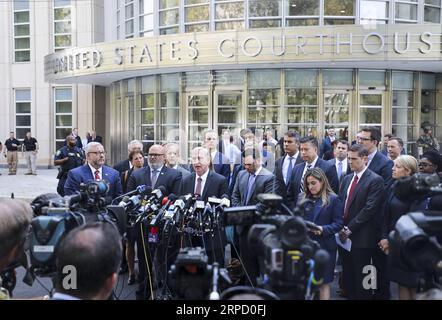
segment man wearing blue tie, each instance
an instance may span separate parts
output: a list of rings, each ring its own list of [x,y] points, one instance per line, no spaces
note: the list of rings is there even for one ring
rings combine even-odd
[[[351,169],[348,163],[347,157],[349,145],[348,141],[344,140],[339,140],[334,151],[335,154],[335,158],[333,159],[328,160],[329,163],[335,166],[339,182],[339,185],[345,175],[351,173]]]

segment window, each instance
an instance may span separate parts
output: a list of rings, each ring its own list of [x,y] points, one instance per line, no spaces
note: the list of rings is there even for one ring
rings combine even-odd
[[[153,1],[149,0],[139,0],[139,37],[153,36],[154,22],[154,14]]]
[[[392,134],[402,138],[408,147],[414,139],[413,135],[414,125],[414,120],[413,111],[414,107],[413,72],[393,72],[392,87],[393,85],[392,118]],[[407,148],[406,151],[411,150]]]
[[[14,0],[14,62],[30,62],[30,23],[29,0]]]
[[[70,0],[54,0],[54,50],[59,51],[69,47],[72,45],[72,33],[71,19],[72,21],[71,13],[72,13]]]
[[[216,0],[215,7],[215,26],[216,30],[233,30],[244,29],[244,0],[238,1],[230,1]]]
[[[185,28],[186,32],[201,32],[208,31],[209,29],[210,12],[209,11],[209,0],[185,0]]]
[[[286,11],[287,18],[286,22],[286,26],[300,26],[319,25],[319,17],[320,1],[318,0],[307,1],[301,0],[288,0],[286,3],[287,6]]]
[[[159,127],[159,135],[156,139],[156,141],[167,142],[177,142],[180,140],[179,131],[180,108],[179,99],[179,86],[180,82],[179,78],[179,74],[165,74],[160,76],[160,88],[159,115],[158,119]]]
[[[418,5],[417,0],[412,0],[404,1],[400,0],[402,1],[395,1],[395,22],[398,23],[416,23],[418,22],[418,18],[417,14],[418,10]]]
[[[174,34],[179,32],[179,6],[180,0],[160,0],[159,20],[160,32],[161,35],[168,34]]]
[[[249,0],[249,18],[250,28],[260,28],[281,27],[282,5],[282,1],[278,0]]]
[[[360,24],[384,24],[388,23],[389,13],[389,2],[384,0],[385,1],[377,1],[379,0],[373,1],[361,0],[360,5]]]
[[[133,0],[127,0],[125,3],[125,38],[133,38],[134,36],[134,5]]]
[[[28,131],[31,131],[31,89],[16,89],[15,92],[15,135],[17,139],[23,139]]]
[[[285,98],[286,100],[284,109],[286,122],[285,125],[287,130],[291,129],[297,131],[302,135],[317,134],[318,104],[318,70],[285,70]]]
[[[435,23],[440,23],[441,0],[424,0],[424,22]]]
[[[355,24],[355,0],[324,0],[324,25],[332,25],[351,24]]]
[[[72,132],[72,88],[55,88],[54,92],[55,96],[55,113],[55,146],[56,150],[60,149],[63,145],[67,136]]]

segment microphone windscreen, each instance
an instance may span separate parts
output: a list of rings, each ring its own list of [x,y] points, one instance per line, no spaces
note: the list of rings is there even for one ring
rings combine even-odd
[[[168,201],[169,200],[168,197],[164,197],[162,200],[162,201],[161,205],[164,206]]]
[[[168,195],[168,199],[172,202],[173,202],[179,198],[174,194],[172,193]]]

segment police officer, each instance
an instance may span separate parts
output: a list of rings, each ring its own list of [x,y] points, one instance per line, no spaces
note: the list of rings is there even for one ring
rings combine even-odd
[[[60,166],[59,171],[57,178],[59,181],[57,188],[57,192],[62,196],[65,196],[64,189],[64,185],[67,179],[68,174],[69,170],[73,169],[82,165],[83,165],[85,157],[82,149],[76,146],[76,138],[72,135],[66,136],[66,146],[65,146],[58,150],[54,158],[54,165]]]

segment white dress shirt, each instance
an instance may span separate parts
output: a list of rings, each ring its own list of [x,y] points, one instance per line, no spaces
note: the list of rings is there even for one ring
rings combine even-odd
[[[346,157],[345,159],[341,161],[337,158],[335,158],[335,164],[337,175],[338,173],[338,168],[339,162],[342,162],[342,175],[346,175],[348,168],[348,162]],[[338,178],[340,178],[339,175]]]
[[[289,177],[287,177],[288,170],[290,162],[290,156],[288,155],[286,155],[284,159],[282,168],[282,172],[284,179],[284,180],[286,184]],[[292,161],[292,165],[294,169],[295,165],[297,159],[299,155],[299,151],[294,155],[292,156],[293,160]]]
[[[344,208],[346,208],[349,194],[351,187],[351,186],[356,175],[358,176],[358,183],[360,183],[360,180],[363,175],[367,169],[369,167],[365,166],[363,170],[360,172],[356,174],[355,172],[353,175],[353,177],[351,181],[350,182],[349,186],[347,190],[346,201]]]
[[[98,170],[99,172],[100,180],[104,179],[103,178],[102,173],[102,167],[99,168],[99,169],[96,169],[88,163],[88,165],[92,172],[92,175],[95,181],[95,172]]]

